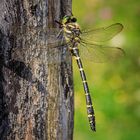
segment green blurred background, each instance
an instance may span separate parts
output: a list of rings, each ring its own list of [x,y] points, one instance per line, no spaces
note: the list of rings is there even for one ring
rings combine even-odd
[[[124,30],[108,43],[112,46],[116,46],[120,47],[124,49],[126,54],[125,56],[114,63],[108,63],[104,64],[98,63],[93,63],[88,62],[84,63],[84,68],[86,72],[88,81],[95,110],[96,116],[96,124],[97,132],[92,132],[89,126],[87,117],[84,92],[78,68],[74,60],[74,75],[75,97],[75,109],[74,136],[74,140],[136,140],[140,140],[140,0],[73,0],[73,14],[76,16],[81,27],[85,29],[90,27],[95,28],[109,25],[113,23],[119,22],[124,25]]]

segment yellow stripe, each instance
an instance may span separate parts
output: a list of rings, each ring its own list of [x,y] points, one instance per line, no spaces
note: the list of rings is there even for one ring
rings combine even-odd
[[[81,82],[85,83],[88,81],[84,80]]]
[[[83,68],[78,69],[81,71],[83,71]]]
[[[79,57],[75,57],[76,60],[77,58],[77,60],[81,58]]]
[[[88,117],[92,117],[94,115],[89,114]]]
[[[67,33],[73,33],[69,30],[64,31]]]
[[[70,40],[69,38],[65,36],[66,43],[67,42]]]
[[[64,30],[64,31],[68,33],[73,33],[71,31],[66,29],[65,27]]]
[[[85,94],[86,96],[90,94],[88,93]]]
[[[74,28],[74,26],[70,24],[67,26]]]
[[[74,47],[71,49],[75,50],[78,48]]]
[[[92,121],[89,122],[90,124],[94,122]]]
[[[87,107],[92,107],[92,105],[87,105]]]

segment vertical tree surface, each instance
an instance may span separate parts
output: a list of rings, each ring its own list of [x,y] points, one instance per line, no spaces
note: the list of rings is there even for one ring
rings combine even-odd
[[[73,89],[71,59],[69,52],[62,47],[54,47],[47,45],[50,28],[60,28],[53,20],[59,20],[66,14],[70,14],[71,8],[71,0],[22,0],[1,0],[0,3],[0,70],[0,140],[72,140],[73,130],[73,116],[74,112],[73,105]],[[64,58],[68,61],[60,61]]]

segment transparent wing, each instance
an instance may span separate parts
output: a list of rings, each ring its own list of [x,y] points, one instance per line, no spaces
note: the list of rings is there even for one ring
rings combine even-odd
[[[56,46],[66,44],[64,41],[64,39],[63,32],[61,28],[51,28],[47,29],[49,28],[38,26],[40,27],[32,27],[26,26],[22,25],[24,26],[18,26],[14,27],[14,25],[11,30],[12,30],[14,35],[16,36],[18,40],[22,40],[22,38],[28,38],[27,40],[31,41],[34,42],[32,41],[39,39],[37,40],[41,40],[44,41],[47,45],[52,46]]]
[[[47,58],[48,64],[61,64],[63,62],[68,62],[69,60],[70,51],[69,51],[67,46],[51,47],[52,48],[48,47],[41,46],[38,48],[28,48],[28,52],[32,52],[30,53],[33,54],[35,57],[36,60],[38,58],[39,61],[40,57],[42,61],[45,61]],[[24,49],[26,48],[19,48],[17,49],[12,51],[11,54],[12,58],[17,60],[24,61],[24,57],[27,50]],[[24,55],[21,55],[22,54]]]
[[[84,40],[86,40],[92,43],[97,42],[101,42],[106,41],[112,38],[120,32],[121,32],[122,28],[123,30],[123,25],[119,23],[117,23],[110,25],[110,26],[97,29],[90,30],[86,31],[82,31],[81,39],[82,38]]]
[[[27,48],[25,47],[31,47],[31,50],[39,50],[43,49],[44,51],[48,49],[49,48],[55,48],[59,47],[58,48],[68,44],[70,42],[65,42],[65,38],[64,38],[62,30],[58,28],[52,28],[48,30],[47,28],[38,27],[32,28],[27,27],[23,26],[24,27],[17,26],[17,28],[13,28],[14,36],[15,34],[16,38],[15,43],[17,44],[21,44],[17,42],[21,42],[23,39],[21,38],[26,38],[27,42],[26,44],[30,43],[31,41],[33,45],[34,46],[28,45],[24,45],[20,46],[18,45],[14,48],[13,46],[13,51],[16,51],[17,49],[22,50],[26,50]],[[31,34],[26,34],[29,33]],[[35,46],[37,47],[34,47]]]
[[[57,47],[60,45],[62,45],[62,46],[67,44],[69,42],[66,42],[63,34],[63,30],[62,29],[50,28],[52,29],[48,29],[50,30],[46,32],[47,36],[47,45]]]
[[[16,47],[13,47],[12,52],[12,58],[18,59],[19,61],[20,57],[22,62],[24,59],[19,56],[19,54],[24,53],[28,50],[34,54],[35,54],[37,51],[39,56],[40,55],[42,54],[42,56],[44,59],[45,61],[45,57],[49,57],[46,59],[48,59],[50,64],[54,64],[64,62],[62,61],[67,61],[67,58],[63,58],[60,56],[59,55],[60,53],[57,53],[61,51],[61,55],[63,53],[67,52],[66,51],[66,45],[69,45],[69,42],[66,43],[63,35],[61,31],[61,29],[56,28],[52,28],[48,30],[44,29],[40,27],[36,27],[35,29],[25,28],[20,29],[20,27],[16,27],[18,28],[14,28],[14,32],[17,38],[15,41]],[[26,45],[21,45],[21,43],[20,43],[23,39],[21,38],[27,38],[26,41],[27,39]],[[30,34],[28,36],[27,32],[29,32],[24,30],[30,30]],[[31,44],[30,42],[32,42],[32,46]]]
[[[123,49],[116,47],[112,47],[100,45],[95,44],[81,43],[80,47],[79,45],[80,53],[81,57],[84,57],[84,59],[92,62],[102,63],[105,62],[114,61],[123,56],[124,56],[125,53],[124,53]]]

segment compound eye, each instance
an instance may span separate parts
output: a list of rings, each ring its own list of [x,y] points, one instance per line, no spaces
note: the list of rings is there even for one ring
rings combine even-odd
[[[71,20],[72,22],[76,22],[78,20],[76,18],[72,18]]]
[[[62,22],[65,23],[69,23],[71,20],[70,16],[65,15],[63,18]]]

